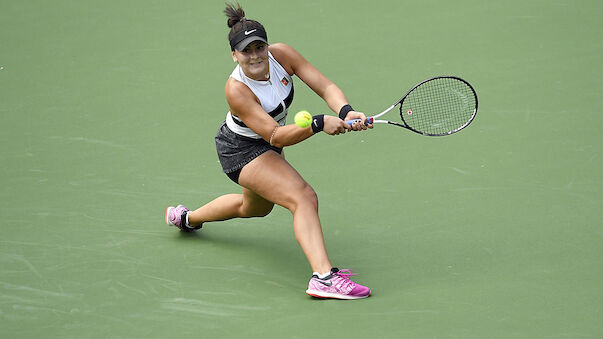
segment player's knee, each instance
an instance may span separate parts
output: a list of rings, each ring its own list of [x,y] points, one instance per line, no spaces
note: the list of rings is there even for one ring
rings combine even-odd
[[[318,197],[316,193],[312,187],[310,186],[308,186],[309,190],[308,191],[308,200],[312,205],[314,208],[318,209]]]
[[[316,193],[312,187],[308,184],[306,184],[300,191],[298,197],[297,206],[301,205],[310,206],[315,209],[318,209],[318,197]]]

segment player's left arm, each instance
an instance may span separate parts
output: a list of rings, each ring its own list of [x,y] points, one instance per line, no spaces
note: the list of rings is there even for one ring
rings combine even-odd
[[[338,115],[342,107],[349,104],[347,99],[342,90],[315,67],[291,46],[281,43],[276,43],[269,46],[270,51],[279,62],[291,75],[295,74],[326,102],[330,109]],[[346,120],[361,119],[364,123],[366,116],[360,112],[350,111],[345,119]],[[367,129],[363,124],[357,124],[354,129]]]

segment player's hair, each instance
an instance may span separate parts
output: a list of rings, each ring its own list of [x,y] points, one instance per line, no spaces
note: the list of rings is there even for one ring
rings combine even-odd
[[[255,28],[260,28],[264,30],[264,26],[256,20],[251,20],[246,18],[244,11],[239,3],[226,3],[226,7],[224,12],[228,18],[227,24],[230,29],[230,31],[228,35],[228,39],[231,40],[234,35],[238,32],[242,30],[254,29]]]

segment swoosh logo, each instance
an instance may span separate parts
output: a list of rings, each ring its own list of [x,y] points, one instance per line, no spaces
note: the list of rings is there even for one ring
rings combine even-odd
[[[314,119],[313,122],[316,127],[318,127],[317,123],[317,119]]]
[[[245,33],[243,34],[248,35],[258,30],[256,29],[254,29],[252,30],[243,32]]]
[[[332,282],[330,281],[325,281],[318,279],[315,280],[322,284],[328,287],[331,287],[332,286]]]

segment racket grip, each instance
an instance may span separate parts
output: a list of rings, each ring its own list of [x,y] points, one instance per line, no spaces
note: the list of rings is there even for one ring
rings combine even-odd
[[[360,119],[356,119],[354,120],[350,120],[344,121],[351,127],[356,122],[362,121]],[[367,117],[365,124],[366,125],[372,124],[374,122],[374,118],[372,117]]]

